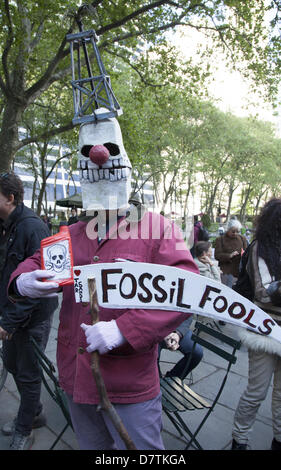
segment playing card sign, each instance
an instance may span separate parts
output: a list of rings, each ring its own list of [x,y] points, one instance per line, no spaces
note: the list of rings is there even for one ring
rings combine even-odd
[[[281,342],[281,329],[271,317],[250,301],[223,284],[200,275],[181,269],[173,267],[146,263],[119,262],[115,263],[105,263],[74,267],[74,285],[76,302],[89,302],[88,279],[93,277],[96,279],[97,291],[99,305],[105,308],[126,309],[157,309],[171,310],[198,314],[238,325],[264,335],[269,336]]]

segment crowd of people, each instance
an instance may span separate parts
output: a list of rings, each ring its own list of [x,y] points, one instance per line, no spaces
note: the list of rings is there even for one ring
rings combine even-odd
[[[225,232],[221,231],[220,236],[215,239],[214,257],[218,264],[218,268],[213,264],[211,244],[207,242],[198,242],[195,246],[195,259],[201,274],[219,281],[231,288],[235,287],[241,267],[241,259],[245,250],[249,249],[249,256],[246,268],[252,290],[252,296],[251,300],[272,317],[281,326],[281,199],[273,198],[265,204],[255,222],[254,240],[250,239],[248,230],[245,236],[241,235],[242,224],[235,218],[230,219]],[[245,390],[240,397],[235,413],[232,434],[233,435],[231,450],[246,450],[250,448],[250,443],[251,432],[260,406],[266,397],[273,378],[272,409],[273,441],[272,439],[271,450],[281,450],[281,348],[278,342],[243,328],[236,327],[236,332],[242,343],[248,350],[248,382]]]
[[[33,429],[47,424],[40,397],[41,389],[40,371],[29,337],[34,337],[44,351],[47,344],[54,312],[58,305],[57,297],[58,287],[55,282],[40,283],[40,241],[50,235],[48,224],[23,204],[24,191],[20,178],[13,173],[0,174],[0,216],[1,222],[0,245],[0,314],[0,338],[3,342],[3,358],[5,366],[12,375],[19,393],[20,401],[17,417],[2,427],[3,434],[11,436],[11,449],[23,450],[31,448],[34,438]],[[192,316],[187,318],[182,314],[173,312],[164,320],[163,311],[154,316],[146,311],[147,325],[143,330],[143,313],[134,311],[132,316],[116,317],[110,323],[109,340],[101,339],[105,371],[107,362],[112,359],[112,350],[117,352],[114,365],[123,372],[123,392],[115,388],[115,384],[108,379],[112,397],[118,396],[116,407],[139,449],[163,449],[161,434],[161,398],[154,366],[163,348],[181,352],[181,356],[167,375],[184,379],[199,365],[203,357],[203,348],[198,345],[193,349],[191,324]],[[96,344],[91,339],[92,331],[90,326],[80,322],[85,322],[85,308],[75,305],[72,288],[68,286],[64,291],[64,299],[60,317],[58,357],[61,369],[60,381],[66,393],[80,449],[100,448],[104,449],[115,448],[118,438],[113,432],[99,433],[104,424],[91,404],[95,396],[88,384],[84,369],[89,367],[88,359],[81,355],[79,374],[75,368],[76,347],[78,343],[93,350]],[[248,349],[249,363],[248,384],[240,399],[234,417],[232,450],[246,450],[249,446],[250,433],[260,405],[266,396],[272,378],[274,376],[272,400],[273,434],[272,449],[281,450],[281,348],[276,341],[237,327],[237,332]],[[233,218],[229,222],[225,231],[216,238],[213,249],[210,240],[196,240],[191,255],[187,249],[182,252],[176,252],[173,247],[180,237],[179,232],[172,240],[162,239],[154,243],[153,256],[148,257],[146,242],[142,247],[144,259],[148,262],[179,266],[222,283],[232,288],[237,281],[241,259],[250,242],[242,235],[240,222]],[[254,240],[251,244],[248,270],[254,294],[254,302],[278,322],[281,314],[281,264],[281,199],[271,199],[264,207],[256,223]],[[83,246],[74,245],[74,254],[79,261],[84,263],[85,239],[85,226],[78,223],[77,213],[74,209],[68,223],[74,234],[84,240]],[[129,248],[127,240],[124,246],[107,245],[103,256],[105,261]],[[132,382],[130,369],[126,370],[122,359],[124,354],[131,357],[133,367],[141,380]],[[140,245],[132,244],[129,258],[140,259]],[[136,419],[144,424],[146,433],[134,425]],[[71,331],[69,317],[71,310],[76,320]],[[102,254],[103,240],[97,243],[95,250]],[[122,406],[122,403],[131,404],[132,408]],[[156,420],[150,419],[156,411]],[[150,362],[153,350],[154,363]],[[143,366],[147,373],[142,377]],[[79,397],[77,405],[74,396]],[[75,340],[78,331],[79,341]]]

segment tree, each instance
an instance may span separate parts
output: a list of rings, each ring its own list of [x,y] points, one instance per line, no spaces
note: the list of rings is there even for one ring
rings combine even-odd
[[[62,121],[63,117],[63,111],[59,105],[59,98],[64,91],[60,88],[53,87],[52,92],[48,92],[48,101],[42,96],[25,111],[23,118],[22,125],[24,129],[25,136],[21,137],[26,141],[32,142],[24,146],[21,152],[17,152],[15,159],[15,163],[24,163],[34,176],[32,204],[32,208],[40,215],[43,208],[45,198],[45,213],[48,209],[46,199],[46,192],[48,183],[48,179],[53,173],[58,163],[62,160],[68,160],[68,182],[72,177],[72,172],[73,168],[72,161],[77,145],[77,133],[75,132],[67,136],[63,133],[56,137],[50,137],[49,132],[52,136],[52,130],[56,128],[56,124]],[[66,93],[65,101],[66,105],[71,102]],[[56,155],[55,159],[50,160],[50,155]],[[63,146],[68,149],[62,151]]]
[[[69,47],[66,40],[66,34],[77,30],[77,21],[83,20],[85,28],[94,28],[100,39],[100,50],[111,75],[117,57],[134,66],[134,58],[137,53],[142,54],[140,48],[154,45],[156,49],[165,42],[165,33],[179,25],[202,30],[216,35],[217,42],[231,52],[240,54],[260,82],[265,82],[268,76],[272,89],[276,83],[274,74],[279,73],[281,67],[275,66],[279,59],[276,51],[280,49],[280,43],[273,36],[269,47],[267,43],[267,33],[264,29],[263,17],[266,10],[265,1],[245,2],[238,0],[203,0],[199,2],[192,0],[160,0],[148,2],[141,0],[126,2],[122,0],[99,0],[89,1],[78,8],[74,0],[65,1],[61,0],[2,0],[0,23],[0,47],[1,61],[0,72],[1,112],[0,146],[2,151],[0,165],[0,171],[9,169],[16,152],[24,146],[30,143],[31,139],[20,139],[18,133],[25,111],[43,95],[47,94],[55,84],[69,86]],[[65,110],[65,120],[48,132],[48,137],[72,129],[70,110]],[[144,81],[149,82],[146,71],[139,67],[138,72]],[[279,7],[277,3],[273,1],[269,8]]]
[[[271,123],[260,121],[249,118],[243,122],[247,128],[248,134],[247,142],[248,146],[244,152],[244,158],[249,164],[243,168],[243,174],[239,177],[242,184],[240,211],[240,219],[244,221],[250,206],[255,207],[256,213],[262,197],[270,190],[272,194],[279,185],[280,151],[280,139],[276,139],[275,131]],[[257,202],[254,205],[255,198]]]

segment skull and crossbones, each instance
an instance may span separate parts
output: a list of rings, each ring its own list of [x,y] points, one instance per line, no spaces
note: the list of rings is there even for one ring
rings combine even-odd
[[[70,261],[68,257],[67,259],[67,250],[65,246],[61,244],[54,244],[47,249],[47,254],[48,258],[45,263],[46,269],[55,271],[56,273],[60,273],[65,269],[70,269]]]

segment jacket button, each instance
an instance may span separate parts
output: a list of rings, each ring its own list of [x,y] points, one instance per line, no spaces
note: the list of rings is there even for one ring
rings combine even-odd
[[[95,261],[99,261],[99,256],[94,256],[93,259]]]

